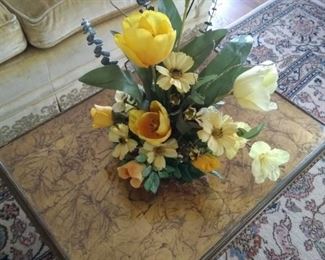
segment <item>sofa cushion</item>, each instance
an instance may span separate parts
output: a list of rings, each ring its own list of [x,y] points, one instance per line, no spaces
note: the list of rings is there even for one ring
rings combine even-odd
[[[23,51],[26,47],[26,40],[24,36],[19,23],[17,20],[16,16],[9,12],[5,6],[0,3],[0,63],[18,54]]]
[[[111,18],[120,14],[111,4],[109,0],[92,1],[78,0],[41,0],[37,1],[33,0],[1,0],[12,12],[16,14],[20,21],[29,42],[36,47],[41,48],[47,48],[55,45],[76,32],[81,29],[80,24],[82,18],[86,18],[94,22],[106,18]],[[132,0],[124,0],[122,1],[115,1],[119,7],[124,10],[136,6],[136,1]]]

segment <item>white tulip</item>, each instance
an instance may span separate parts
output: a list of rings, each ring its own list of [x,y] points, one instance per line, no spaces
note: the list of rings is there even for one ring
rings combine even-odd
[[[233,93],[237,101],[241,107],[254,110],[261,111],[268,111],[272,110],[277,109],[277,104],[271,101],[271,94],[273,94],[277,87],[278,73],[276,67],[274,63],[270,61],[266,61],[259,65],[254,67],[246,71],[237,77],[234,83]]]

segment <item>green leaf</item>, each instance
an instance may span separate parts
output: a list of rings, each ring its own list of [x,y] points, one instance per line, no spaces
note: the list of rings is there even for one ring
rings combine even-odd
[[[155,172],[151,172],[151,173],[144,183],[144,187],[146,191],[151,191],[152,193],[156,193],[160,184],[160,180],[159,175]]]
[[[181,180],[185,182],[189,182],[193,181],[193,179],[190,173],[187,169],[185,171],[185,168],[181,166],[180,168],[181,174],[182,175]]]
[[[208,106],[214,103],[216,99],[224,96],[232,90],[235,79],[242,73],[249,68],[242,65],[245,61],[252,47],[253,42],[253,38],[250,36],[243,36],[243,35],[233,39],[225,45],[215,58],[210,62],[206,68],[202,71],[201,76],[208,76],[215,75],[216,79],[212,81],[209,81],[201,86],[199,88],[198,92],[205,95],[205,105]]]
[[[199,178],[205,175],[204,173],[197,169],[198,168],[193,167],[191,163],[188,163],[188,169],[190,173],[192,178],[195,179]]]
[[[209,85],[209,83],[211,83],[216,80],[219,76],[220,75],[207,75],[209,76],[202,77],[198,79],[197,83],[193,86],[191,90],[191,94],[187,97],[190,101],[190,102],[194,102],[196,104],[200,105],[204,105],[206,96],[206,89]]]
[[[110,31],[113,36],[117,34],[121,34],[119,32],[112,30],[110,30]]]
[[[182,25],[182,20],[175,5],[173,0],[158,0],[158,11],[159,11],[166,14],[171,22],[172,26],[176,31],[177,32],[176,41],[180,36],[181,29]]]
[[[152,70],[149,68],[141,68],[134,65],[134,67],[138,76],[142,82],[142,85],[146,94],[146,98],[145,101],[149,101],[149,102],[154,99],[156,99],[156,98],[153,87],[153,77]]]
[[[152,77],[152,73],[151,69],[146,68],[142,68],[135,66],[134,65],[135,70],[143,84],[143,85],[151,87],[153,78]]]
[[[201,171],[192,166],[192,164],[188,163],[181,163],[183,164],[179,164],[179,169],[181,173],[181,179],[186,182],[190,182],[194,179],[195,179],[199,178],[205,174],[201,172]]]
[[[166,171],[162,170],[163,171],[159,171],[158,174],[161,179],[163,179],[170,178],[170,174]]]
[[[206,85],[209,83],[211,83],[220,77],[220,75],[214,74],[213,75],[203,76],[205,77],[200,77],[194,86],[192,87],[192,91],[194,91],[200,88],[201,86]]]
[[[248,132],[246,130],[242,128],[238,128],[237,130],[237,134],[240,138],[241,137],[246,133]]]
[[[151,165],[147,167],[143,170],[142,174],[143,178],[145,178],[149,176],[149,175],[152,171],[152,166]]]
[[[196,37],[182,48],[181,51],[187,54],[193,58],[195,62],[192,68],[192,70],[194,70],[199,66],[201,65],[203,61],[207,58],[216,45],[220,43],[220,41],[224,38],[227,33],[227,29],[218,29],[218,30],[211,31],[213,30],[208,31],[201,35]]]
[[[249,131],[244,130],[246,129],[239,128],[237,132],[237,135],[246,139],[251,139],[255,137],[261,132],[265,125],[263,122],[262,124],[260,124],[254,128],[253,128]]]
[[[142,100],[142,94],[137,85],[133,80],[129,77],[115,64],[111,64],[93,70],[87,73],[78,80],[89,85],[107,89],[119,90],[127,93],[131,96],[140,104]]]
[[[177,118],[177,121],[176,126],[177,130],[183,135],[190,133],[192,129],[196,128],[197,126],[197,124],[193,122],[184,120],[183,116],[183,112],[182,114],[181,112]]]
[[[165,169],[169,174],[174,176],[175,178],[180,179],[182,176],[180,171],[178,167],[178,166],[180,163],[178,159],[166,158],[166,165],[167,165]]]
[[[244,67],[240,65],[237,67],[232,68],[227,71],[228,72],[223,73],[220,77],[203,88],[202,87],[199,91],[200,93],[203,92],[205,93],[205,100],[204,105],[209,106],[216,102],[216,99],[219,98],[223,97],[228,94],[232,90],[234,81],[237,77],[248,69],[250,69],[248,67]]]
[[[205,100],[205,96],[204,96],[199,93],[195,91],[192,91],[190,95],[188,97],[190,100],[196,104],[200,105],[204,105]]]
[[[167,164],[164,170],[168,172],[169,173],[173,173],[175,171],[175,167],[168,165]]]
[[[180,168],[175,168],[175,170],[173,174],[174,174],[175,178],[179,179],[182,178],[182,175],[179,169]]]
[[[246,61],[248,54],[249,54],[253,44],[253,38],[248,35],[242,35],[233,39],[224,45],[224,46],[218,54],[208,65],[201,73],[201,76],[205,76],[215,74],[219,75],[228,69],[237,65],[242,64]]]
[[[142,163],[146,162],[147,158],[148,157],[144,154],[139,154],[139,155],[135,157],[135,160],[140,163]]]

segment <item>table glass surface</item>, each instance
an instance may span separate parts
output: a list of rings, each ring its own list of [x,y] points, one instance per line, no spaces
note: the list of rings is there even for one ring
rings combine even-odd
[[[181,184],[173,181],[162,184],[157,195],[151,195],[142,190],[133,190],[126,181],[119,179],[116,173],[117,161],[111,157],[112,146],[107,137],[107,129],[92,129],[89,111],[93,104],[107,105],[112,103],[113,92],[103,91],[56,118],[37,128],[4,147],[0,151],[0,159],[8,168],[14,180],[22,189],[27,199],[46,224],[55,239],[72,259],[197,259],[213,246],[237,223],[257,205],[279,182],[268,181],[259,185],[255,184],[250,168],[250,160],[247,155],[247,149],[239,153],[235,160],[229,161],[224,160],[221,172],[224,176],[224,180],[211,176],[197,180],[192,183]],[[275,94],[273,98],[277,103],[280,109],[267,113],[252,112],[243,110],[230,99],[222,110],[233,116],[234,120],[248,122],[253,126],[262,121],[268,125],[258,139],[267,141],[271,146],[281,148],[290,152],[291,159],[282,170],[282,179],[295,168],[295,166],[324,141],[322,126],[309,116],[279,96]]]

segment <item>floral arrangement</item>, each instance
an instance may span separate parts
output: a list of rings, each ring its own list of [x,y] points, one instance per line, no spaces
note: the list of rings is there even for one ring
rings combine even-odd
[[[115,42],[132,64],[134,71],[120,69],[116,61],[110,61],[109,53],[102,50],[103,44],[88,21],[84,20],[82,24],[89,45],[95,44],[95,56],[102,57],[102,67],[93,70],[81,77],[80,81],[89,85],[116,90],[115,103],[111,106],[94,105],[90,112],[93,120],[93,128],[108,128],[108,139],[114,143],[113,156],[122,162],[117,169],[119,177],[129,181],[133,188],[143,188],[156,194],[162,179],[176,179],[183,182],[188,182],[205,175],[223,176],[218,172],[221,164],[219,159],[223,156],[230,160],[246,145],[250,147],[249,155],[252,159],[252,172],[257,183],[262,183],[268,178],[274,181],[280,176],[280,166],[289,160],[289,153],[280,149],[273,149],[263,141],[247,144],[250,140],[255,138],[263,128],[263,124],[253,127],[244,122],[235,122],[232,117],[223,113],[220,109],[226,96],[232,95],[242,108],[267,112],[276,109],[277,105],[271,101],[271,95],[277,87],[278,74],[275,65],[269,60],[253,68],[245,63],[253,42],[252,37],[242,35],[222,44],[215,55],[215,49],[227,33],[227,29],[206,30],[185,44],[182,40],[184,24],[191,7],[190,0],[184,0],[185,9],[182,19],[172,0],[159,0],[157,11],[145,1],[137,1],[145,8],[124,18],[121,32],[112,32]]]

